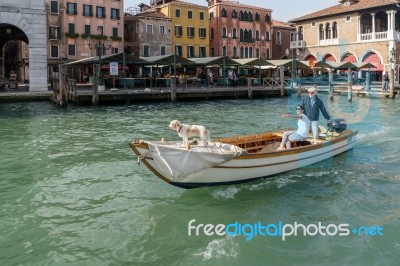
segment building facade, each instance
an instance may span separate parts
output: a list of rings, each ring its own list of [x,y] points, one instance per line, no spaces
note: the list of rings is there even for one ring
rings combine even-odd
[[[258,57],[271,59],[272,55],[272,19],[271,14],[273,10],[241,4],[235,1],[208,0],[208,9],[210,25],[210,56],[221,56],[225,55],[231,58],[253,58]]]
[[[173,53],[172,46],[171,18],[166,17],[163,13],[160,12],[160,8],[152,8],[149,6],[142,4],[140,6],[140,12],[136,14],[129,13],[125,13],[124,22],[125,49],[129,52],[142,57],[151,56],[161,56]]]
[[[291,24],[276,20],[273,20],[272,23],[272,59],[276,60],[283,59],[291,58],[292,56],[295,57],[294,50],[290,49],[290,45],[291,41],[295,40],[295,32],[296,28]]]
[[[188,2],[176,1],[167,2],[165,1],[154,1],[154,7],[159,9],[165,16],[171,18],[171,28],[173,52],[177,55],[184,57],[184,58],[205,57],[209,56],[209,21],[207,17],[207,7],[194,4]]]
[[[54,66],[58,64],[98,55],[98,53],[102,54],[107,54],[116,53],[123,50],[123,18],[120,17],[123,10],[123,1],[115,0],[45,0],[46,4],[48,27],[48,66],[49,76],[52,77],[55,70]],[[88,42],[90,36],[94,48],[96,43],[103,42],[106,49],[90,49]]]
[[[376,66],[372,71],[371,80],[381,80],[383,71],[388,71],[391,67],[395,68],[395,78],[397,81],[400,73],[397,63],[399,61],[400,21],[400,13],[397,12],[398,8],[395,1],[391,0],[340,0],[338,4],[329,8],[298,18],[291,20],[291,22],[296,24],[296,30],[295,39],[291,43],[291,48],[296,50],[300,60],[316,60],[340,62],[370,62]],[[364,77],[366,70],[359,72],[359,77]]]

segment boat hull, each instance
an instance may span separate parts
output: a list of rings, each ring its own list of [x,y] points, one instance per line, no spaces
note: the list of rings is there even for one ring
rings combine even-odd
[[[245,182],[277,174],[310,165],[327,159],[351,149],[356,141],[356,137],[357,132],[349,131],[348,134],[343,135],[330,140],[302,147],[294,148],[282,151],[274,151],[262,153],[253,153],[245,154],[223,163],[188,175],[180,178],[174,178],[160,169],[157,164],[151,156],[145,156],[141,159],[151,171],[165,181],[175,186],[185,188],[190,188],[219,185],[233,184]],[[149,154],[147,145],[137,145],[132,148],[137,155]]]

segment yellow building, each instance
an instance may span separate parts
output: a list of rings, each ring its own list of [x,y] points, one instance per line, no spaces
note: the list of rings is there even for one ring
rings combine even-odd
[[[172,19],[172,25],[171,29],[173,50],[176,54],[185,58],[196,57],[209,57],[209,30],[208,9],[206,6],[202,6],[191,3],[179,1],[173,1],[168,3],[156,6],[156,8],[160,8],[160,12]]]

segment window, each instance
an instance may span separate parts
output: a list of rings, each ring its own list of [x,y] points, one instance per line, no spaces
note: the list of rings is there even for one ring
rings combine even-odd
[[[225,45],[224,45],[222,49],[222,54],[223,56],[227,56],[227,49]]]
[[[199,57],[206,57],[206,47],[202,46],[200,47],[199,48]]]
[[[111,19],[119,20],[120,18],[120,10],[118,9],[111,8]]]
[[[149,52],[150,48],[150,47],[146,45],[144,45],[143,48],[143,55],[144,57],[148,57],[149,55],[150,50]]]
[[[265,36],[266,38],[265,39],[266,41],[270,41],[270,35],[269,31],[267,31]]]
[[[281,45],[281,33],[279,30],[276,34],[276,43],[277,45]]]
[[[181,17],[181,10],[179,9],[175,9],[175,17],[178,17],[176,18]]]
[[[315,27],[316,23],[317,22],[312,22],[311,25],[313,27]]]
[[[227,17],[227,12],[225,8],[224,7],[221,11],[221,17]]]
[[[153,25],[151,24],[146,24],[146,33],[153,33]]]
[[[333,25],[332,30],[333,38],[336,39],[338,38],[338,27],[337,22],[334,22]]]
[[[209,18],[211,21],[214,17],[214,14],[215,13],[211,12],[209,14]]]
[[[77,12],[77,5],[78,4],[74,3],[67,2],[67,14],[71,15],[75,15],[79,14]]]
[[[182,36],[182,26],[175,26],[175,36]]]
[[[232,33],[232,37],[233,39],[237,39],[237,29],[235,28],[233,28]]]
[[[248,57],[251,58],[253,58],[253,51],[251,46],[249,49],[249,53]]]
[[[215,56],[215,52],[214,48],[211,48],[210,51],[210,56],[213,57]]]
[[[68,33],[75,33],[75,24],[73,23],[68,23]]]
[[[233,57],[235,57],[236,59],[237,55],[237,48],[235,45],[233,48]]]
[[[210,30],[210,40],[213,40],[214,38],[214,30],[212,27]]]
[[[235,9],[232,11],[232,18],[237,18],[238,17],[237,12]]]
[[[222,37],[225,38],[227,37],[227,31],[226,27],[223,27],[222,30]]]
[[[114,48],[114,46],[111,50],[112,54],[114,54],[119,53],[119,49],[118,48]]]
[[[325,27],[325,35],[326,39],[331,39],[331,30],[330,23],[327,23]]]
[[[194,51],[194,46],[188,46],[187,49],[187,56],[188,58],[193,57],[195,56]]]
[[[160,49],[160,55],[166,55],[166,47],[164,46],[163,45]]]
[[[205,19],[205,15],[204,12],[200,12],[199,14],[200,20],[204,20]]]
[[[50,12],[54,14],[57,14],[58,12],[58,2],[56,1],[51,1],[50,8]]]
[[[294,38],[295,35],[292,31],[290,34],[290,40],[291,42],[295,41],[295,36]]]
[[[244,48],[242,47],[240,47],[240,58],[244,58]]]
[[[202,38],[206,38],[206,28],[199,28],[199,37]]]
[[[266,58],[269,59],[271,58],[270,54],[270,50],[268,47],[266,50]]]
[[[56,26],[49,26],[49,39],[58,40],[60,39],[60,28]]]
[[[92,34],[91,33],[91,25],[85,25],[84,28],[84,33],[88,35]]]
[[[74,45],[69,44],[68,47],[68,55],[71,56],[75,56],[76,54],[76,46]]]
[[[319,27],[319,38],[320,40],[324,40],[324,29],[322,24],[320,24]]]
[[[194,27],[190,26],[188,27],[187,28],[187,35],[189,38],[193,38],[195,36],[195,32]]]
[[[161,34],[165,34],[165,26],[160,26],[159,29],[159,33]]]
[[[57,46],[51,46],[50,49],[50,57],[53,58],[57,58],[60,56],[58,55],[59,47]]]
[[[303,41],[303,28],[301,25],[298,30],[298,39],[299,41]]]
[[[102,35],[104,35],[104,27],[102,26],[98,26],[97,29],[97,34]]]
[[[271,18],[269,14],[266,14],[265,18],[265,22],[268,23],[272,22],[271,21]]]
[[[193,11],[192,10],[188,10],[188,11],[187,15],[188,19],[192,19],[193,17]]]
[[[347,16],[346,18],[346,22],[350,22],[351,20],[351,16]]]
[[[175,54],[179,56],[182,56],[182,46],[180,45],[175,45]]]
[[[88,16],[92,17],[93,15],[92,5],[85,5],[84,3],[83,8],[83,16]]]
[[[99,18],[104,18],[106,17],[105,12],[105,7],[96,6],[96,17]]]
[[[256,30],[256,40],[260,40],[260,34],[258,30]]]
[[[118,37],[119,36],[118,33],[118,27],[113,27],[112,30],[112,36],[114,37]]]
[[[255,17],[255,21],[260,21],[260,16],[258,12],[256,12]]]
[[[256,57],[259,58],[260,56],[260,52],[259,48],[256,48]]]

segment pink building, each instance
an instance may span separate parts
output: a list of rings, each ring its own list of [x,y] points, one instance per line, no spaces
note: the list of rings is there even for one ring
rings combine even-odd
[[[272,19],[271,14],[272,10],[241,4],[235,1],[217,0],[208,0],[210,27],[210,56],[220,56],[225,55],[231,58],[256,58],[254,57],[268,58],[272,57],[271,31],[272,25]]]

